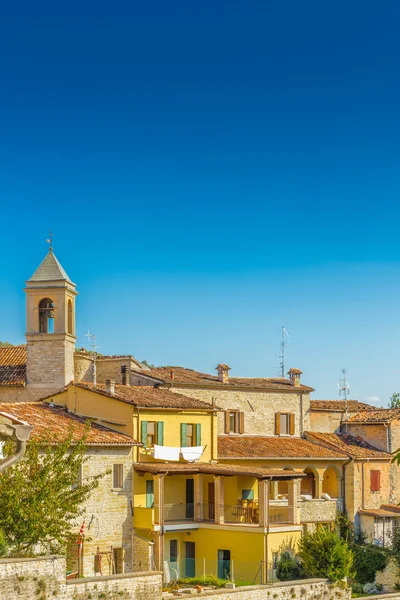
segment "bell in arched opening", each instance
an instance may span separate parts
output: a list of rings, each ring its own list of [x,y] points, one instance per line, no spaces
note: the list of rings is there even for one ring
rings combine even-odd
[[[52,300],[48,298],[45,298],[40,301],[39,306],[39,333],[54,333],[54,304]]]

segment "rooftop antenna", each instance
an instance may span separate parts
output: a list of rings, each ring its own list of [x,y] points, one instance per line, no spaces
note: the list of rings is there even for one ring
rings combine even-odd
[[[279,357],[281,362],[280,363],[279,368],[281,372],[281,377],[285,379],[285,348],[287,344],[285,337],[290,338],[290,336],[284,324],[283,323],[281,330],[281,340],[280,345],[281,353]]]
[[[350,392],[350,387],[347,381],[346,376],[347,372],[344,367],[341,371],[341,378],[338,384],[339,391],[339,395],[344,398],[345,406],[345,422],[346,434],[347,432],[347,426],[348,428],[347,422],[349,414],[348,411],[348,399]]]
[[[88,338],[89,346],[90,346],[93,358],[93,383],[95,387],[97,383],[96,361],[97,355],[97,349],[101,348],[102,347],[96,345],[96,336],[95,334],[91,334],[89,330],[88,331],[86,335],[84,336]]]

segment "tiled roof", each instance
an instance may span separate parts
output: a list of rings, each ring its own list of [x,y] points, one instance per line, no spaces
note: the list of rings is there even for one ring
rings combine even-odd
[[[315,443],[322,444],[329,447],[346,454],[351,457],[357,459],[361,459],[366,458],[386,460],[391,459],[391,455],[389,453],[382,451],[367,443],[361,438],[343,433],[338,434],[332,433],[306,432],[305,433],[306,438]]]
[[[0,412],[24,421],[33,426],[33,430],[29,439],[47,440],[48,439],[54,443],[62,441],[67,437],[72,429],[73,433],[72,441],[77,441],[81,439],[86,429],[87,419],[79,417],[67,412],[64,408],[56,407],[52,407],[45,403],[37,402],[18,402],[14,403],[0,403]],[[116,432],[96,423],[91,422],[86,444],[93,446],[116,445],[131,446],[140,444],[130,437],[124,434]]]
[[[202,401],[179,394],[174,393],[164,388],[156,388],[152,386],[139,386],[115,385],[115,390],[114,394],[107,392],[105,384],[98,384],[96,385],[76,382],[68,385],[75,385],[78,387],[102,394],[107,396],[139,407],[146,408],[181,409],[210,411],[214,410],[212,406]],[[63,392],[65,388],[56,394],[49,395],[47,399],[55,396],[59,393]]]
[[[298,387],[294,387],[290,380],[282,378],[252,378],[230,377],[226,383],[219,380],[216,376],[177,366],[152,367],[149,371],[135,371],[136,374],[157,379],[166,383],[192,385],[227,387],[248,388],[255,388],[271,390],[275,390],[312,391],[312,388],[302,385]]]
[[[391,421],[395,419],[400,419],[400,408],[396,409],[378,409],[367,411],[362,411],[358,412],[350,417],[347,421],[349,424],[354,423],[382,423]]]
[[[25,345],[19,345],[21,346],[0,347],[0,386],[23,386],[26,382],[26,358],[27,354]]]
[[[49,281],[64,280],[72,284],[72,282],[59,262],[52,251],[50,250],[44,259],[35,272],[28,281],[31,282]]]
[[[141,472],[154,473],[188,474],[197,473],[205,473],[219,475],[240,475],[251,476],[260,478],[267,477],[286,479],[291,479],[305,476],[303,472],[293,470],[273,469],[258,467],[228,465],[222,464],[200,463],[134,463],[135,471]]]
[[[344,412],[346,407],[344,400],[313,400],[313,398],[310,402],[310,406],[311,410],[324,410]],[[356,400],[347,400],[348,412],[356,412],[362,410],[374,410],[374,407]]]
[[[302,438],[287,438],[240,435],[220,435],[218,438],[218,459],[241,458],[255,459],[282,458],[295,458],[299,459],[318,458],[335,458],[339,460],[347,458],[346,455],[337,451],[326,448]]]
[[[395,505],[381,505],[380,509],[360,509],[357,513],[376,517],[393,517],[400,518],[400,507]]]

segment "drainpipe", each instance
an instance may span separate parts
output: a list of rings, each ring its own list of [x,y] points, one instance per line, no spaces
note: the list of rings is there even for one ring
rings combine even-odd
[[[16,420],[6,413],[0,413],[0,438],[8,439],[17,443],[17,449],[15,453],[4,460],[0,465],[0,473],[21,459],[26,450],[26,442],[33,428],[33,427],[22,421],[20,421],[16,424],[9,421]]]
[[[303,395],[301,392],[300,397],[300,437],[304,436],[303,435]]]

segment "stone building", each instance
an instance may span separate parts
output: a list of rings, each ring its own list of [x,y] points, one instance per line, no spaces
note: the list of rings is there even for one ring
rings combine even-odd
[[[67,554],[67,563],[70,570],[79,571],[82,576],[89,577],[99,573],[105,574],[133,572],[133,549],[132,545],[133,533],[131,502],[132,496],[132,450],[138,443],[125,434],[114,431],[100,424],[91,422],[86,442],[87,446],[86,452],[88,460],[83,464],[79,481],[89,481],[94,475],[105,474],[83,508],[84,513],[77,523],[71,523],[71,538]],[[0,406],[0,415],[5,414],[9,418],[28,423],[33,427],[29,440],[45,440],[55,444],[64,440],[73,431],[72,443],[82,438],[88,424],[87,419],[72,414],[65,409],[38,402],[18,402],[16,403],[5,403]],[[84,535],[80,561],[78,566],[78,545],[79,533],[84,521]]]

